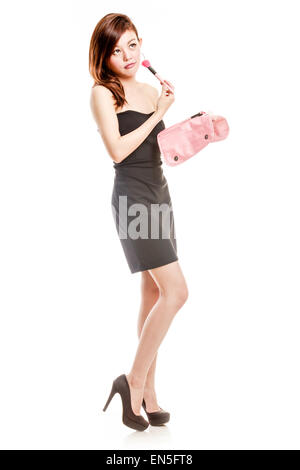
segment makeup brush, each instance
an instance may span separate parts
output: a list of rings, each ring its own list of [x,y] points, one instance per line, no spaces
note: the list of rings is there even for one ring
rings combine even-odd
[[[169,89],[172,92],[174,92],[174,90],[172,86],[168,84],[165,80],[161,78],[151,65],[149,60],[144,59],[141,63],[144,67],[148,68],[148,69],[159,81],[164,83]],[[143,57],[145,57],[143,53],[142,52]]]

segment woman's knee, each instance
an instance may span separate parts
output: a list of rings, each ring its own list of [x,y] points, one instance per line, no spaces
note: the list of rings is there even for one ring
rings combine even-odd
[[[178,308],[180,308],[184,305],[188,298],[189,293],[188,290],[187,285],[184,283],[180,283],[180,284],[171,286],[161,293],[161,294],[165,299],[168,303],[172,303],[174,305]]]
[[[179,261],[151,270],[150,271],[151,276],[158,286],[161,297],[170,304],[171,302],[175,307],[179,308],[185,303],[187,299],[189,294],[187,284],[178,262]]]
[[[183,304],[186,302],[189,296],[189,293],[188,288],[186,283],[184,283],[181,287],[180,298]]]

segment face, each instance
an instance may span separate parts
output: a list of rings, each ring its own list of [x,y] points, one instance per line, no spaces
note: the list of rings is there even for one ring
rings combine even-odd
[[[142,42],[141,38],[138,42],[135,32],[131,30],[126,30],[123,34],[119,39],[117,43],[114,47],[113,51],[108,61],[108,65],[111,70],[117,75],[126,78],[135,75],[139,66],[140,60],[140,51]],[[132,67],[126,68],[124,67],[134,62],[135,63]]]

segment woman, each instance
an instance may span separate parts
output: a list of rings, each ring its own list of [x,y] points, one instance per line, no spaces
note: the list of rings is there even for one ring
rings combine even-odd
[[[102,18],[96,26],[91,38],[89,54],[89,69],[94,81],[91,93],[91,109],[106,148],[114,163],[115,175],[112,197],[112,208],[119,237],[129,267],[132,273],[141,271],[141,305],[138,321],[139,344],[130,372],[119,376],[113,382],[111,393],[104,408],[104,412],[115,393],[121,394],[123,409],[123,423],[133,429],[144,430],[150,425],[161,425],[169,420],[170,414],[159,407],[155,390],[155,369],[158,349],[175,315],[187,300],[188,294],[187,285],[178,261],[172,205],[167,182],[162,170],[159,148],[157,142],[157,134],[166,127],[161,119],[174,101],[174,95],[163,82],[161,96],[155,88],[145,83],[136,82],[135,76],[140,62],[140,51],[142,42],[134,25],[126,15],[118,14],[108,14]],[[157,207],[163,208],[163,214],[169,217],[162,222]],[[142,405],[147,415],[148,421],[139,413]],[[137,206],[140,217],[134,217]],[[157,236],[157,228],[165,233]]]

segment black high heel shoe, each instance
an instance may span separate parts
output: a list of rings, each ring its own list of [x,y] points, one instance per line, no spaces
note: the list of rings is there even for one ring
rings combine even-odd
[[[131,402],[131,397],[130,390],[126,375],[122,374],[113,381],[111,392],[105,405],[102,411],[106,411],[109,404],[115,393],[119,393],[121,397],[123,407],[122,420],[125,425],[131,428],[139,431],[143,431],[149,426],[149,422],[143,418],[143,416],[135,414],[132,409]]]
[[[143,399],[142,405],[147,415],[150,425],[155,426],[159,426],[166,423],[170,420],[170,413],[160,408],[160,410],[155,412],[148,412],[147,413],[145,400]]]

